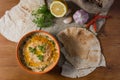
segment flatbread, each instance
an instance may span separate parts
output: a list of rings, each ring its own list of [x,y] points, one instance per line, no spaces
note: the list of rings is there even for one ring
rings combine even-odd
[[[45,4],[44,1],[45,0],[20,0],[19,4],[14,7],[10,10],[5,12],[5,14],[0,20],[0,33],[9,40],[14,42],[18,42],[23,35],[31,31],[35,30],[39,30],[39,28],[32,22],[33,18],[31,14],[32,11],[42,5]]]
[[[65,63],[62,67],[62,70],[61,75],[67,77],[72,78],[76,78],[83,77],[89,74],[95,70],[96,68],[96,67],[84,69],[75,69],[70,63],[66,62]]]
[[[65,49],[65,46],[61,48],[61,51],[64,55],[66,59],[66,61],[65,59],[64,62],[62,58],[62,65],[63,66],[59,65],[63,68],[62,69],[61,75],[66,77],[73,78],[77,78],[86,76],[94,71],[96,68],[101,66],[106,67],[106,62],[104,57],[102,53],[101,54],[101,49],[98,50],[100,50],[99,53],[94,54],[90,53],[89,54],[89,55],[92,54],[92,56],[98,54],[99,54],[99,57],[97,57],[99,61],[96,66],[95,64],[94,67],[92,64],[90,67],[90,65],[87,67],[80,67],[83,65],[87,65],[85,63],[87,62],[84,62],[80,63],[80,64],[75,61],[75,58],[79,58],[80,57],[71,58],[66,51],[68,49]],[[78,30],[80,29],[84,31],[86,31],[84,32],[89,34],[87,35],[91,34],[95,37],[93,38],[96,38],[93,34],[85,29],[74,27],[70,27],[72,28],[68,28],[74,30],[74,33],[73,31],[72,35],[78,35],[76,34],[80,31]],[[63,43],[65,39],[61,39],[60,35],[64,32],[65,33],[66,33],[66,30],[61,31],[58,35],[57,35],[59,40]],[[79,66],[78,64],[79,68],[76,68],[74,64],[75,63],[79,64]],[[71,35],[70,33],[65,35],[69,36],[70,35]],[[97,42],[99,44],[98,39],[97,41],[96,39],[95,42]],[[91,44],[93,46],[97,48],[96,46]],[[73,63],[71,63],[71,60],[73,60]],[[79,31],[75,31],[77,30]],[[65,36],[63,36],[65,37],[67,36]],[[70,44],[69,46],[71,46]],[[99,46],[101,45],[99,45],[97,45]],[[73,47],[75,47],[74,45]],[[74,56],[73,54],[72,56]],[[82,36],[82,33],[81,34]]]
[[[91,32],[83,28],[71,27],[72,28],[68,28],[64,30],[59,33],[58,32],[57,38],[58,36],[59,41],[63,43],[65,50],[66,54],[65,52],[64,55],[68,62],[69,62],[77,69],[82,69],[94,67],[100,66],[99,65],[101,58],[101,51],[100,44],[98,40],[95,35]]]
[[[73,78],[77,78],[86,76],[94,71],[97,67],[95,67],[84,69],[75,69],[70,63],[66,61],[62,66],[62,70],[61,75],[66,77]],[[101,61],[98,67],[101,66],[105,67],[106,65],[106,64],[103,54],[101,57]]]

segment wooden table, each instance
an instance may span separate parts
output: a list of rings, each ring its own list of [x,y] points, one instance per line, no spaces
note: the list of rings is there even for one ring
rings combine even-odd
[[[112,15],[112,18],[108,20],[104,26],[104,27],[101,31],[100,35],[98,36],[100,40],[103,52],[105,56],[107,63],[107,67],[105,68],[102,67],[98,68],[92,73],[87,76],[82,78],[74,79],[66,78],[60,75],[60,69],[57,67],[53,69],[53,70],[46,74],[41,75],[37,75],[28,73],[19,67],[19,66],[16,60],[16,43],[11,42],[7,40],[1,35],[0,36],[0,80],[120,80],[120,0],[115,0],[115,2],[110,11],[109,15]],[[0,0],[0,17],[4,15],[5,11],[8,10],[19,2],[18,0]]]

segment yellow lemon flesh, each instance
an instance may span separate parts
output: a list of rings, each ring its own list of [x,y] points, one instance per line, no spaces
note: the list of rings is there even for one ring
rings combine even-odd
[[[67,12],[67,8],[66,4],[60,1],[53,1],[50,6],[50,8],[51,14],[55,16],[56,17],[63,17]]]

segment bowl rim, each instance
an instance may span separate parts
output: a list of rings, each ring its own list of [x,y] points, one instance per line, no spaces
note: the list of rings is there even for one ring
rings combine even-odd
[[[36,74],[43,74],[48,72],[52,70],[57,64],[60,58],[60,47],[58,42],[52,34],[48,32],[41,30],[35,30],[30,32],[29,32],[21,37],[21,38],[17,44],[16,51],[16,57],[17,61],[21,68],[29,73]],[[23,39],[24,41],[24,38],[33,33],[39,33],[37,32],[41,32],[46,34],[50,36],[51,38],[52,36],[52,38],[56,44],[58,48],[58,57],[56,63],[51,66],[48,70],[39,72],[35,72],[31,70],[30,70],[21,63],[23,62],[21,62],[19,57],[18,54],[19,49],[17,48],[19,48],[22,41]]]

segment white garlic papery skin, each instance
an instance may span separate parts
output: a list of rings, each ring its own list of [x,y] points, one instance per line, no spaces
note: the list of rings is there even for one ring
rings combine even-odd
[[[66,24],[67,24],[71,23],[73,19],[71,18],[73,17],[68,17],[66,18],[62,21]]]

